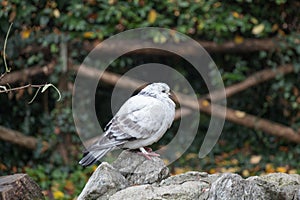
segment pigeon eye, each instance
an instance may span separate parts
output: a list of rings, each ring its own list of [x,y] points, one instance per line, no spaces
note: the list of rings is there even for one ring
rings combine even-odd
[[[163,93],[166,93],[166,90],[162,90]]]

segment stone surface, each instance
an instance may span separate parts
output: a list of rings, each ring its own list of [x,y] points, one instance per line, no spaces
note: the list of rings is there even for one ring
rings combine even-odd
[[[177,199],[183,200],[198,199],[202,200],[207,199],[208,195],[208,190],[210,182],[216,179],[218,176],[210,176],[206,173],[200,172],[187,172],[187,173],[174,176],[168,178],[162,181],[158,184],[133,186],[120,191],[110,197],[109,200],[130,199],[161,200],[165,200],[170,199],[174,200]]]
[[[208,200],[221,199],[227,200],[226,199],[236,200],[245,199],[243,200],[258,199],[256,200],[262,199],[266,199],[266,195],[263,194],[263,190],[258,186],[248,181],[247,181],[240,176],[236,174],[229,173],[225,173],[218,176],[220,177],[213,182],[212,182],[209,194],[208,196],[209,196]],[[254,192],[261,195],[257,195],[256,198],[253,197]]]
[[[108,197],[120,190],[124,188],[128,185],[128,181],[122,176],[120,172],[113,168],[112,166],[105,162],[98,166],[98,167],[92,175],[81,193],[78,198],[78,200],[82,199],[87,200],[91,200],[95,199],[100,200],[108,199]]]
[[[161,159],[157,157],[152,157],[152,160],[149,160],[142,156],[134,152],[128,151],[124,151],[119,155],[118,159],[113,162],[113,167],[119,171],[128,181],[130,185],[145,184],[149,184],[157,182],[159,182],[169,176],[169,170]]]
[[[32,200],[32,199],[36,200],[40,200],[45,199],[43,195],[40,187],[26,174],[16,174],[12,175],[4,176],[0,177],[0,200],[21,200],[19,199],[26,200]]]
[[[78,200],[83,199],[129,200],[133,199],[138,200],[183,200],[188,199],[211,200],[238,200],[242,199],[247,200],[300,200],[300,175],[292,175],[280,173],[276,173],[262,176],[256,176],[245,179],[239,175],[231,173],[215,174],[211,175],[204,172],[189,172],[173,176],[169,176],[169,171],[160,158],[155,158],[148,160],[142,156],[130,151],[123,151],[115,162],[110,165],[106,163],[101,164],[94,173],[86,185]]]
[[[260,177],[256,176],[248,178],[247,180],[252,182],[264,189],[265,193],[267,193],[269,197],[269,199],[279,199],[300,200],[300,175],[296,174],[274,173],[266,175]]]
[[[300,176],[296,174],[292,175],[280,173],[275,173],[258,177],[258,176],[251,177],[247,179],[243,179],[240,175],[229,173],[225,173],[220,176],[217,180],[212,183],[208,200],[219,199],[237,200],[241,199],[250,200],[254,199],[263,200],[300,200]]]

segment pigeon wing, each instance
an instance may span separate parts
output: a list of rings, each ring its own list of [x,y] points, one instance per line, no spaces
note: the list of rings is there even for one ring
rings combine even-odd
[[[121,108],[114,118],[110,122],[106,132],[106,137],[113,139],[120,142],[123,141],[130,141],[149,138],[158,131],[161,127],[165,117],[165,108],[162,102],[152,97],[138,96],[134,96],[127,101]]]

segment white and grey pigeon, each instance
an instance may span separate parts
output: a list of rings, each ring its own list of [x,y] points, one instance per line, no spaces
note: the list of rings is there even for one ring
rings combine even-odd
[[[87,149],[79,163],[83,166],[88,166],[100,159],[107,153],[117,148],[132,149],[139,149],[143,155],[149,159],[153,156],[160,156],[152,151],[147,151],[143,148],[158,141],[163,136],[174,120],[175,112],[175,104],[170,97],[170,89],[168,85],[164,83],[152,83],[144,88],[136,95],[128,99],[122,106],[117,113],[107,125],[104,129],[105,133],[97,142]]]

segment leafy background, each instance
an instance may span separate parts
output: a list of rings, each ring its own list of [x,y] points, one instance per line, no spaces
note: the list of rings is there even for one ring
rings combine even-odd
[[[34,103],[27,105],[33,94],[32,88],[7,94],[0,94],[0,125],[19,131],[26,135],[36,137],[39,142],[38,148],[34,151],[0,140],[0,174],[4,175],[22,172],[28,173],[42,188],[48,199],[73,199],[78,195],[96,166],[83,168],[77,164],[81,156],[82,147],[81,142],[75,131],[71,107],[71,90],[75,75],[73,71],[64,71],[60,55],[60,44],[68,43],[69,57],[73,64],[80,64],[89,52],[83,45],[87,44],[96,44],[113,35],[129,29],[152,26],[174,29],[197,40],[212,41],[218,44],[228,41],[234,41],[237,45],[250,38],[260,39],[277,38],[284,42],[278,48],[267,51],[240,53],[223,52],[210,54],[221,71],[225,86],[242,81],[254,72],[264,69],[275,68],[283,64],[293,64],[296,72],[285,76],[279,76],[273,80],[248,89],[228,99],[228,105],[232,108],[237,109],[287,125],[297,130],[300,124],[299,111],[300,95],[299,91],[300,19],[299,13],[300,3],[296,1],[276,0],[267,1],[245,0],[218,1],[214,0],[205,1],[201,0],[188,1],[176,0],[161,1],[133,0],[110,0],[40,1],[2,0],[0,4],[0,43],[2,48],[9,25],[13,23],[6,50],[8,64],[13,72],[34,66],[43,66],[54,60],[58,61],[51,76],[40,75],[33,78],[29,82],[40,84],[51,82],[61,90],[63,100],[56,103],[57,95],[52,89],[38,96]],[[300,149],[299,145],[264,133],[226,122],[222,135],[214,149],[206,158],[199,160],[197,154],[203,136],[199,133],[193,144],[181,158],[170,166],[173,175],[190,170],[206,171],[210,173],[225,172],[235,172],[245,177],[273,172],[300,173],[299,163]],[[109,69],[113,72],[122,74],[139,62],[129,56],[118,59]],[[187,68],[178,66],[174,62],[173,66],[178,68],[191,82],[200,95],[207,92],[201,88],[201,82]],[[113,87],[107,86],[98,91],[102,101],[96,105],[100,110],[105,109]],[[199,132],[207,129],[209,117],[202,114]],[[110,111],[106,110],[101,120],[103,126],[111,117]],[[163,139],[158,145],[162,144],[172,138],[172,129]],[[52,147],[44,152],[42,142],[47,141]],[[2,74],[5,70],[3,61],[0,61]],[[26,84],[21,81],[11,86]],[[167,58],[156,58],[162,60]]]

